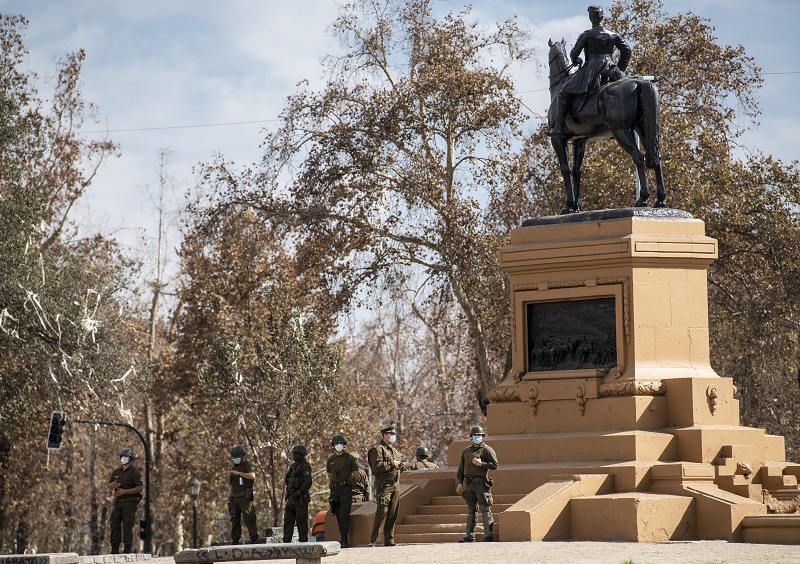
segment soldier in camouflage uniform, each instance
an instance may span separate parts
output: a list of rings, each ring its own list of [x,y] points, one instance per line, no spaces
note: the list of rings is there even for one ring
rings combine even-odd
[[[416,461],[410,464],[407,469],[410,470],[424,470],[437,469],[438,465],[427,460],[431,455],[430,451],[427,447],[421,446],[415,450]]]
[[[233,463],[233,467],[229,470],[228,475],[231,491],[228,505],[231,522],[231,539],[233,544],[238,544],[242,533],[242,517],[250,535],[250,541],[254,543],[258,542],[258,536],[256,522],[256,513],[254,505],[254,496],[253,487],[255,479],[255,465],[249,461],[245,461],[246,451],[242,445],[234,445],[230,452]]]
[[[358,471],[359,475],[358,479],[354,482],[353,489],[353,503],[369,502],[370,488],[369,479],[366,472],[363,469],[359,467]]]
[[[132,449],[126,448],[120,452],[121,466],[113,471],[109,480],[108,485],[115,497],[114,504],[110,519],[110,534],[111,554],[118,554],[121,540],[124,544],[124,553],[132,553],[133,529],[138,502],[142,499],[141,493],[144,489],[141,474],[131,463],[135,457]]]
[[[283,538],[283,543],[289,543],[292,539],[294,526],[297,526],[299,542],[308,542],[308,531],[309,527],[308,516],[308,505],[310,501],[309,491],[312,484],[312,468],[305,458],[309,452],[304,445],[299,444],[292,448],[293,462],[288,469],[285,479],[286,499],[284,511]]]
[[[334,454],[329,457],[326,464],[326,470],[328,475],[330,491],[330,496],[329,500],[331,511],[337,518],[340,534],[340,541],[341,548],[349,548],[349,531],[350,515],[353,498],[353,484],[359,477],[357,460],[355,456],[345,451],[347,442],[343,434],[335,434],[330,441],[335,450]]]
[[[494,450],[483,442],[485,434],[483,427],[479,426],[473,426],[470,431],[472,444],[463,451],[457,472],[458,484],[456,493],[463,496],[468,506],[466,534],[459,542],[475,542],[475,529],[479,507],[483,516],[484,530],[484,541],[489,542],[494,541],[493,528],[494,520],[491,512],[492,498],[491,492],[492,480],[488,475],[488,471],[497,469],[498,461]]]
[[[396,438],[395,426],[391,425],[381,429],[382,438],[381,442],[369,450],[368,457],[370,467],[375,477],[375,500],[377,507],[374,517],[370,546],[376,546],[378,536],[382,527],[384,546],[395,546],[394,537],[394,529],[399,509],[399,485],[400,473],[405,470],[405,465],[402,459],[402,454],[392,446]]]

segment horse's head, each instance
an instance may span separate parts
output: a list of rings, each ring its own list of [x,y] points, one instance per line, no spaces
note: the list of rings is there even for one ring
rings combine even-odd
[[[549,65],[549,71],[550,85],[551,89],[557,84],[561,82],[568,75],[569,69],[568,61],[566,53],[566,43],[564,37],[563,40],[554,42],[550,39],[547,41],[550,48],[548,57]]]

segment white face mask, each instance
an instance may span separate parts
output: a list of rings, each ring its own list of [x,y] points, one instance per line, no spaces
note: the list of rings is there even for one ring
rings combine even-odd
[[[396,435],[394,434],[389,434],[388,437],[388,441],[391,445],[392,444],[396,441]]]
[[[472,442],[477,445],[478,444],[479,444],[482,442],[483,438],[481,435],[474,435],[476,436],[472,436]]]
[[[127,464],[130,462],[130,458],[128,456],[124,456],[120,457],[121,464]]]
[[[337,443],[334,448],[338,452],[342,452],[344,449],[344,445],[340,443]]]
[[[236,465],[240,464],[242,459],[240,458],[234,458],[232,459],[235,465]]]

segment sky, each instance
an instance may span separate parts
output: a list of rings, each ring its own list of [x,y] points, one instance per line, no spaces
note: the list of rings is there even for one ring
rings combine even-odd
[[[259,160],[263,129],[274,126],[286,99],[303,79],[316,88],[323,86],[321,58],[340,48],[328,31],[337,14],[335,0],[118,0],[0,0],[0,14],[22,14],[30,21],[26,35],[30,56],[30,69],[43,76],[52,75],[56,58],[81,48],[87,52],[83,72],[84,97],[97,105],[103,124],[84,126],[84,136],[101,136],[107,128],[111,139],[119,144],[122,156],[105,162],[75,216],[90,232],[101,232],[134,253],[152,253],[158,222],[155,203],[159,182],[158,151],[170,151],[166,169],[176,200],[195,184],[194,167],[219,155],[245,165]],[[800,5],[793,0],[664,0],[664,9],[671,14],[690,11],[710,19],[722,44],[742,44],[766,74],[759,100],[763,111],[758,125],[742,139],[745,145],[787,162],[798,158],[797,141],[800,131],[800,111],[791,92],[800,89],[800,65],[793,45]],[[546,73],[547,38],[565,38],[570,49],[580,32],[590,26],[586,10],[590,0],[476,0],[471,3],[475,16],[487,26],[514,16],[531,31],[538,61],[514,72],[522,101],[539,116],[544,116],[549,102]],[[456,0],[437,0],[436,11],[459,11],[466,4]],[[173,238],[172,250],[180,243]]]

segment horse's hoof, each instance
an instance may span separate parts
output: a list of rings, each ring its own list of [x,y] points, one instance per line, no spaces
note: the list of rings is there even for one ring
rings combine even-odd
[[[643,200],[639,199],[634,203],[633,207],[648,207],[646,200]]]
[[[566,215],[574,212],[573,211],[571,208],[565,207],[561,210],[560,215]]]
[[[665,208],[667,207],[664,201],[662,200],[658,200],[660,201],[656,201],[653,206],[655,208]]]

